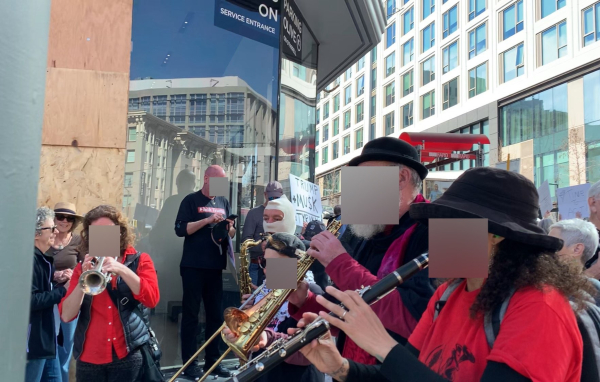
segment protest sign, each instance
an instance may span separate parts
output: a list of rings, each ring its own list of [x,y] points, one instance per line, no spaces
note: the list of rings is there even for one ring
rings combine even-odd
[[[538,189],[539,199],[539,205],[541,212],[542,216],[545,217],[547,213],[551,212],[553,205],[552,199],[550,194],[550,190],[548,181],[547,180],[542,183]]]
[[[296,226],[302,226],[304,222],[309,222],[315,220],[322,221],[322,211],[321,196],[319,186],[313,183],[309,182],[290,174],[289,176],[291,201],[295,208],[296,212]]]
[[[588,182],[585,184],[561,188],[557,189],[557,198],[559,214],[562,219],[584,218],[589,217],[588,196],[588,191],[591,186]]]

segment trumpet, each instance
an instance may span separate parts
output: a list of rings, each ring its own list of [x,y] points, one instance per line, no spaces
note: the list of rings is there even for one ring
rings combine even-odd
[[[101,271],[104,263],[105,257],[96,257],[91,260],[93,268],[82,273],[79,279],[79,286],[85,294],[93,296],[100,294],[105,290],[108,283],[112,278],[112,274],[104,273]]]

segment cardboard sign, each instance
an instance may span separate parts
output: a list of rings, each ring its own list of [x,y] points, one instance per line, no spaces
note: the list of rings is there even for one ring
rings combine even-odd
[[[553,203],[552,198],[550,194],[550,190],[548,181],[547,180],[542,183],[538,189],[539,199],[539,206],[541,211],[542,217],[545,217],[547,213],[551,212],[553,207]]]
[[[591,184],[587,183],[585,184],[557,189],[557,198],[559,214],[562,220],[566,219],[581,218],[589,217],[588,196],[588,192]]]
[[[295,208],[296,212],[296,225],[301,227],[304,222],[309,222],[315,220],[321,221],[323,210],[321,202],[321,196],[319,186],[313,183],[309,182],[290,174],[289,176],[291,201]]]

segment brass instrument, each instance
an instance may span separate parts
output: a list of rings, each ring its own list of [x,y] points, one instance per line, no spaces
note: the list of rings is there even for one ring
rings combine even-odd
[[[228,354],[232,350],[243,362],[247,362],[249,353],[252,348],[259,340],[262,333],[285,302],[294,289],[275,289],[270,292],[257,304],[253,306],[246,311],[242,311],[243,305],[240,309],[232,308],[227,308],[224,313],[225,318],[225,322],[221,327],[199,350],[196,355],[189,360],[168,382],[173,382],[192,361],[220,332],[224,341],[229,347],[215,363],[197,382],[203,382],[221,362]],[[296,252],[300,257],[298,264],[297,281],[298,283],[302,281],[315,259],[302,251],[298,250]],[[228,341],[222,331],[226,326],[233,332],[239,335],[234,343]],[[333,221],[327,228],[328,231],[337,236],[338,232],[342,225],[339,221]]]
[[[82,273],[79,279],[79,286],[85,294],[93,296],[97,295],[101,293],[105,290],[108,283],[111,280],[112,276],[111,274],[102,273],[102,269],[104,262],[105,257],[98,257],[91,260],[93,268],[89,270]]]
[[[250,266],[248,250],[253,247],[261,244],[265,238],[264,237],[260,239],[255,241],[251,239],[247,239],[241,244],[240,251],[240,271],[239,278],[240,298],[242,299],[245,294],[252,294],[252,283],[249,272],[249,266]]]

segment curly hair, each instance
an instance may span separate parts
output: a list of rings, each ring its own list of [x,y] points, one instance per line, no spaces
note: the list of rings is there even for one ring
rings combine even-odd
[[[101,205],[91,210],[84,216],[81,234],[81,243],[79,249],[81,253],[89,253],[89,226],[95,221],[101,218],[108,218],[116,225],[120,226],[120,250],[122,255],[128,247],[134,244],[134,235],[128,224],[127,220],[119,210],[112,206],[108,205]]]
[[[525,287],[533,287],[541,291],[548,286],[554,288],[575,304],[578,309],[584,308],[583,302],[588,296],[597,294],[594,288],[583,273],[581,264],[561,261],[556,254],[546,252],[537,247],[506,239],[497,245],[497,251],[491,262],[489,276],[478,295],[470,310],[472,319],[491,311],[505,300],[513,287],[517,289]]]

